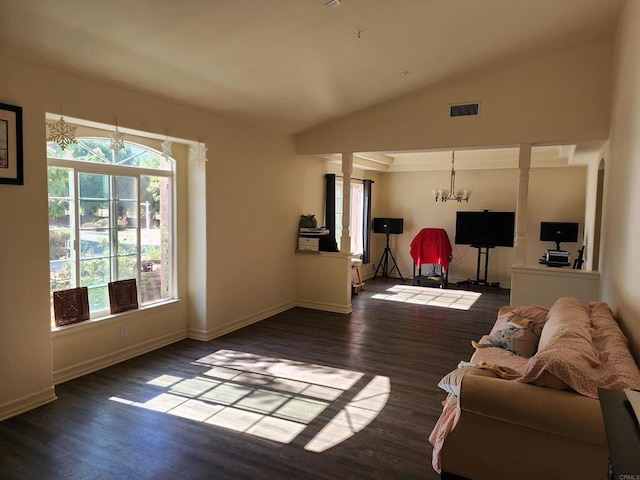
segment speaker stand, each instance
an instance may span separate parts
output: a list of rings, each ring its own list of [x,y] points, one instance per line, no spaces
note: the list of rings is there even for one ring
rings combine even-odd
[[[382,278],[389,278],[392,273],[395,269],[403,282],[405,281],[400,271],[393,255],[390,248],[389,243],[390,234],[386,232],[386,246],[374,274],[374,280],[377,276],[379,270],[382,265]],[[389,271],[389,258],[390,256],[393,263],[393,267]]]

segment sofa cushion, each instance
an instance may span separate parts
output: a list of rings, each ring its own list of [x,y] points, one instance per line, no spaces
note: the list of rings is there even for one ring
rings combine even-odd
[[[570,336],[573,337],[579,337],[587,343],[591,344],[591,323],[587,307],[580,302],[577,298],[569,297],[560,297],[552,306],[549,310],[546,322],[542,330],[538,347],[539,351],[544,350],[552,339]]]

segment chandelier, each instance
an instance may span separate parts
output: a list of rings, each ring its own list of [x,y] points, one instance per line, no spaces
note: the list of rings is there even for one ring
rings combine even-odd
[[[468,202],[472,190],[464,190],[460,189],[456,190],[455,185],[455,171],[454,166],[455,156],[455,152],[452,151],[450,185],[450,189],[440,189],[432,190],[436,203],[439,199],[441,202],[445,202],[449,200],[455,200],[458,202],[464,201]]]

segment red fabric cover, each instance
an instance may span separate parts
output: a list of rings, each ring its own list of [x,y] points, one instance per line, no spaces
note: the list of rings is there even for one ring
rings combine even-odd
[[[448,270],[448,266],[452,256],[452,248],[446,230],[439,228],[423,228],[416,236],[413,240],[410,247],[410,253],[416,266],[419,267],[424,264],[441,264],[444,271]]]

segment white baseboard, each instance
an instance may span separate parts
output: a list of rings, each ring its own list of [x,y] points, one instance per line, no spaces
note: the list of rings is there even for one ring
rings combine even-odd
[[[307,308],[343,314],[348,314],[352,313],[352,304],[346,305],[333,304],[329,303],[300,300],[296,302],[296,306],[299,307]]]
[[[247,326],[288,310],[296,306],[295,302],[286,302],[276,306],[246,317],[235,320],[227,324],[208,330],[189,328],[187,332],[188,338],[203,341],[208,341]]]
[[[54,401],[57,399],[54,387],[51,386],[39,392],[33,393],[0,405],[0,421],[18,415],[27,411]]]
[[[56,385],[67,381],[96,371],[149,352],[187,338],[186,330],[176,332],[152,339],[148,341],[122,349],[94,359],[53,372],[53,383]]]

